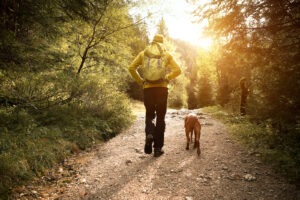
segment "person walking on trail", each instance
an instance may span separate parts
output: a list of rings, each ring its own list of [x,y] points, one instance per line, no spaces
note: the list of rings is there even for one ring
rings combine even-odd
[[[162,148],[164,144],[165,120],[165,116],[167,108],[168,86],[169,81],[177,77],[181,73],[181,69],[173,57],[165,48],[163,44],[164,37],[158,34],[154,36],[152,43],[145,48],[142,52],[140,52],[128,68],[131,75],[139,85],[143,86],[144,98],[144,103],[146,110],[145,128],[146,138],[144,150],[146,154],[152,154],[152,144],[154,141],[154,157],[160,157],[164,152]],[[171,69],[171,73],[167,73],[167,68]],[[138,68],[142,68],[139,74],[137,71]],[[156,124],[155,120],[156,117]]]
[[[248,88],[246,84],[246,78],[242,78],[240,81],[241,97],[240,110],[240,114],[243,116],[247,115],[246,114],[247,99],[248,93],[249,93]]]

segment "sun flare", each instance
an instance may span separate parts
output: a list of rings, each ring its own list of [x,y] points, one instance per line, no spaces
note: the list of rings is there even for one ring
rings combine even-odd
[[[154,13],[153,18],[147,21],[147,24],[149,33],[149,37],[152,38],[156,32],[158,22],[163,18],[168,29],[169,35],[171,38],[183,40],[195,45],[204,49],[209,50],[212,44],[212,40],[206,36],[204,37],[202,32],[205,24],[201,23],[193,23],[193,17],[192,12],[196,9],[192,4],[188,4],[185,0],[166,0],[164,1],[160,1],[156,4],[152,4],[152,6],[148,8],[148,11],[142,11],[140,10],[135,13],[142,14],[144,17],[149,10]],[[209,0],[202,0],[203,4]]]
[[[196,45],[201,47],[207,50],[209,50],[211,48],[212,44],[212,40],[210,38],[206,37],[207,38],[203,37],[201,39],[200,37],[197,41],[197,44]]]
[[[175,21],[169,20],[168,26],[169,30],[169,33],[172,38],[179,39],[186,41],[194,45],[202,48],[206,50],[209,50],[212,44],[212,40],[208,37],[204,37],[201,32],[201,29],[193,24],[191,23],[185,23],[183,19],[183,21]]]
[[[172,38],[180,39],[188,42],[194,45],[202,48],[206,50],[209,50],[212,44],[212,40],[208,37],[206,37],[202,36],[201,32],[196,31],[193,27],[185,27],[183,28],[177,29],[173,35],[171,31],[170,30],[170,34]]]
[[[210,38],[206,37],[203,36],[202,32],[204,25],[205,24],[201,24],[193,23],[193,17],[191,13],[195,8],[193,7],[184,0],[177,0],[175,4],[175,2],[171,4],[171,8],[169,8],[169,10],[170,14],[169,14],[164,17],[167,25],[169,29],[169,33],[172,38],[176,38],[181,39],[187,41],[192,44],[203,48],[207,50],[211,47],[212,41]]]

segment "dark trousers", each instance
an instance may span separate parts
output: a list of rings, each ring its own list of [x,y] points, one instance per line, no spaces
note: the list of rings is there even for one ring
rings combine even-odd
[[[247,96],[242,94],[241,97],[240,112],[242,116],[246,115],[246,102]]]
[[[162,87],[154,87],[152,88],[148,88],[144,89],[144,103],[146,110],[145,128],[146,136],[149,134],[152,134],[154,138],[154,148],[162,148],[164,144],[164,139],[165,125],[166,127],[165,121],[165,117],[167,108],[168,88]],[[155,121],[155,117],[156,119],[156,124]]]

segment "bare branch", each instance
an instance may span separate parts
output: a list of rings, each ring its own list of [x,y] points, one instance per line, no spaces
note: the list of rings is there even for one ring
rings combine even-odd
[[[115,33],[131,27],[141,24],[147,17],[150,17],[148,16],[147,16],[143,18],[134,23],[132,23],[122,27],[119,27],[119,28],[112,31],[107,34],[102,34],[98,41],[97,42],[93,42],[95,43],[90,47],[93,47],[97,45],[106,38],[111,35]]]
[[[82,69],[87,58],[87,55],[90,48],[92,48],[92,46],[91,46],[93,41],[94,41],[96,33],[97,27],[103,17],[106,10],[110,2],[108,2],[101,13],[101,14],[98,19],[93,26],[93,32],[87,46],[86,47],[82,56],[81,62],[77,72],[77,75],[79,75]]]
[[[79,41],[79,36],[77,33],[76,38],[76,40],[78,49],[78,53],[81,58],[82,58],[81,50],[80,39]]]

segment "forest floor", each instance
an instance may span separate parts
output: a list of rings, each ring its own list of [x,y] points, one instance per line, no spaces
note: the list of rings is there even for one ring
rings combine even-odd
[[[73,156],[46,176],[29,186],[25,186],[16,191],[13,198],[20,199],[78,199],[129,200],[134,199],[138,200],[147,199],[195,200],[236,199],[240,200],[249,199],[261,200],[266,199],[274,200],[299,199],[299,190],[293,185],[288,183],[281,177],[272,171],[271,167],[263,163],[260,159],[260,155],[256,153],[250,153],[238,143],[232,139],[223,124],[200,110],[168,110],[166,118],[165,144],[164,148],[165,154],[158,158],[154,158],[153,154],[149,155],[143,153],[145,136],[144,131],[144,112],[142,107],[136,110],[137,118],[132,126],[107,142],[99,144],[88,150]],[[191,112],[196,113],[199,117],[202,127],[200,143],[202,154],[198,157],[195,149],[185,150],[186,141],[183,121],[186,114]]]

